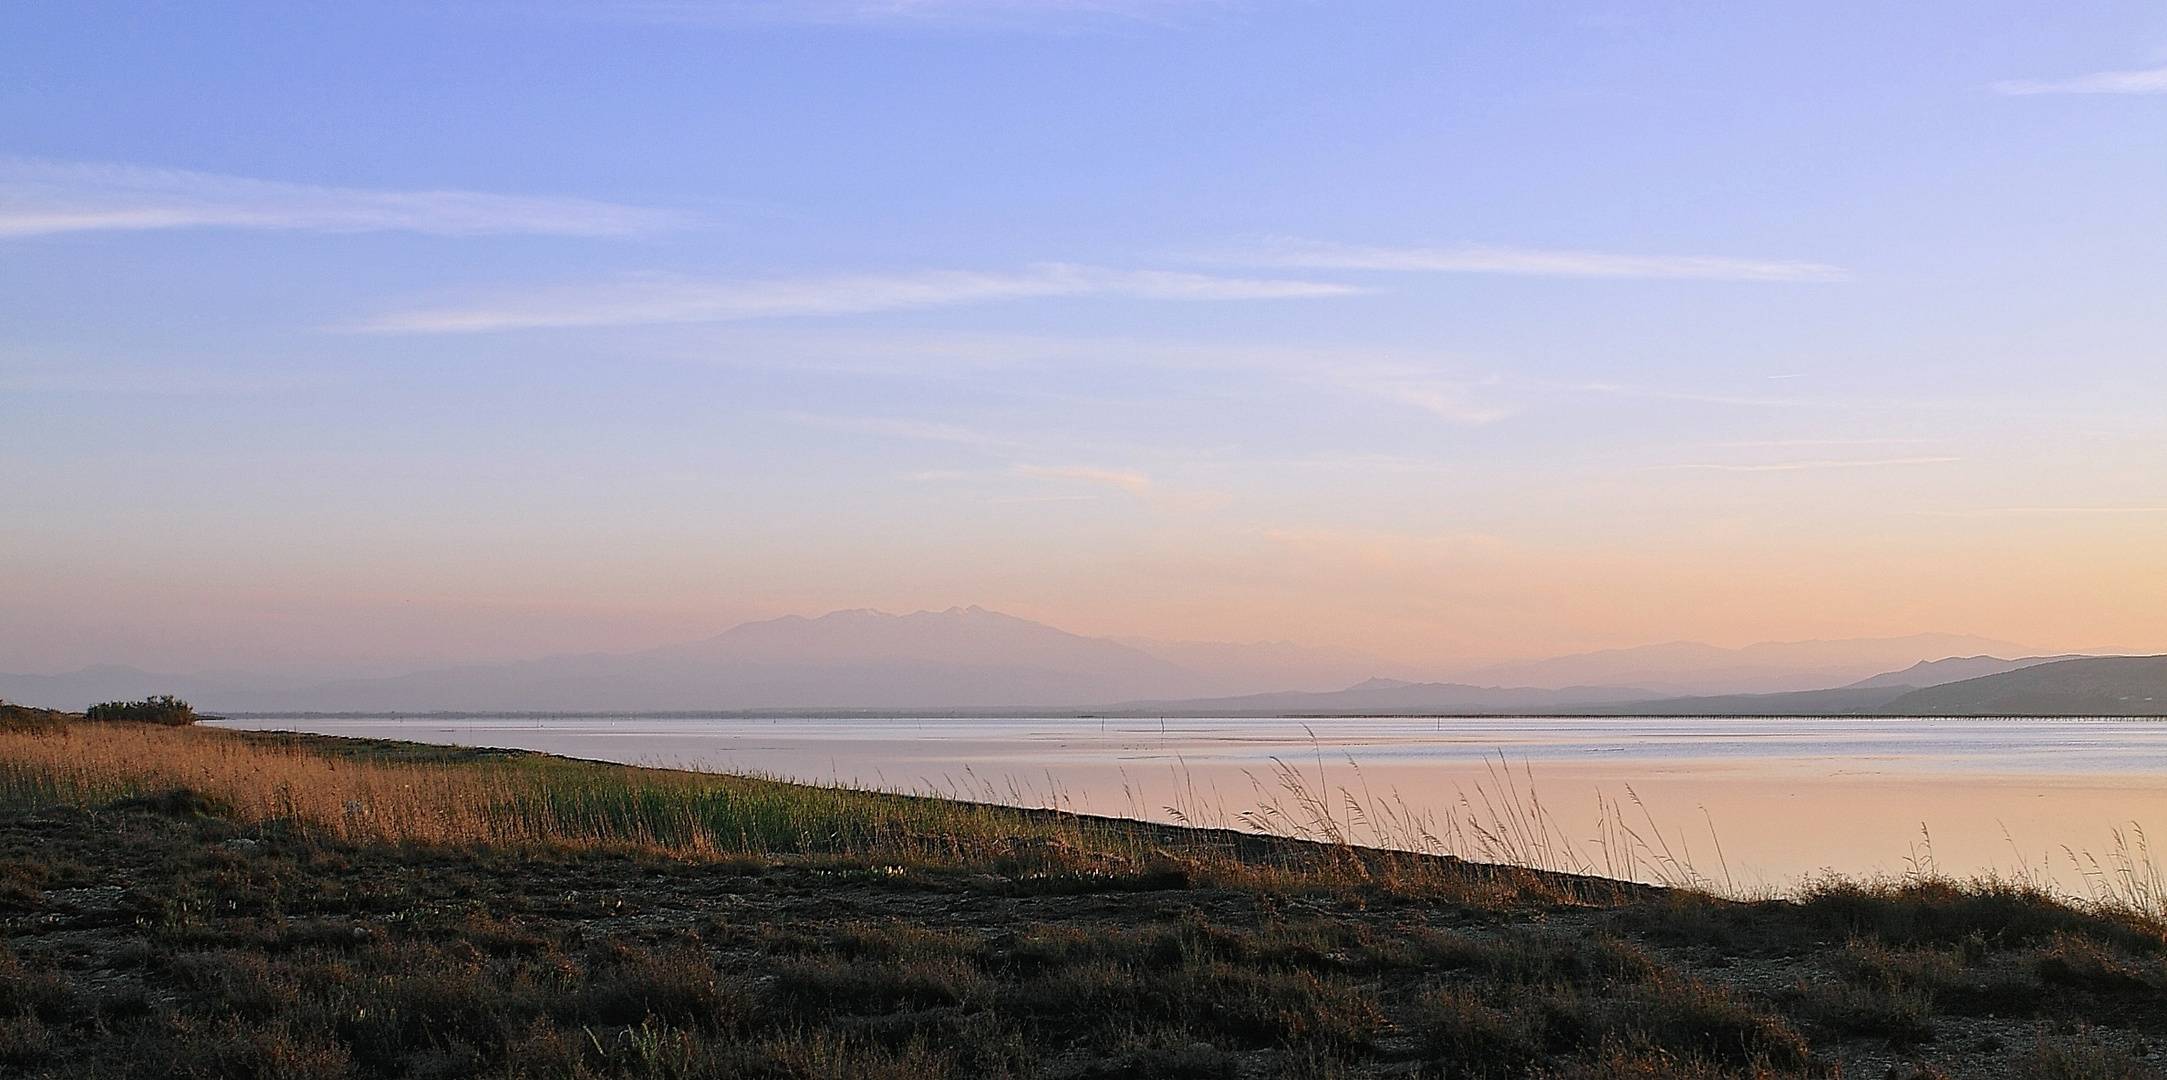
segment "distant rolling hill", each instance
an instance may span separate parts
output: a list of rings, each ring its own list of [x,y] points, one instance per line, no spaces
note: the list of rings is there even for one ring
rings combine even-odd
[[[2036,651],[2020,645],[1972,636],[1941,634],[1921,634],[1895,638],[1764,642],[1733,649],[1694,642],[1680,642],[1569,655],[1536,661],[1517,661],[1454,674],[1453,681],[1492,686],[1535,687],[1597,686],[1635,688],[1662,697],[1757,694],[1815,690],[1841,686],[1926,661],[1983,654],[2022,655]],[[1951,676],[1956,679],[1987,672],[1981,670]]]
[[[1561,689],[1485,686],[1451,683],[1412,683],[1378,677],[1337,692],[1280,692],[1217,698],[1127,702],[1107,707],[1105,711],[1177,713],[1183,715],[1267,716],[1272,715],[1311,716],[1472,714],[1543,711],[1648,698],[1648,692],[1616,687],[1567,687]]]
[[[1160,640],[1137,637],[1119,637],[1110,639],[1206,677],[1215,684],[1204,693],[1214,697],[1285,691],[1332,692],[1378,676],[1412,682],[1430,681],[1438,674],[1437,670],[1353,649],[1298,645],[1286,642],[1256,642],[1248,643]]]
[[[386,677],[333,679],[236,673],[160,674],[110,664],[57,675],[0,675],[0,700],[76,710],[96,701],[171,693],[216,712],[466,712],[1083,709],[1110,701],[1196,697],[1273,691],[1336,689],[1373,675],[1408,672],[1407,665],[1357,651],[1279,643],[1224,643],[1088,637],[979,607],[899,615],[861,609],[745,623],[711,638],[630,653],[561,655],[517,662],[445,666]]]
[[[385,678],[290,680],[274,684],[241,679],[156,675],[110,665],[58,676],[0,676],[0,699],[77,709],[92,701],[176,692],[204,709],[221,712],[424,712],[685,711],[1075,706],[1141,696],[1194,696],[1219,690],[1215,680],[1112,640],[1075,635],[1032,621],[972,607],[901,615],[859,610],[746,623],[709,639],[631,653],[566,655],[519,662],[446,667]]]
[[[1880,711],[1897,715],[1963,715],[1992,716],[2048,715],[2167,716],[2167,655],[2135,657],[2095,657],[2063,660],[1912,691],[1893,700]]]
[[[1817,716],[1874,715],[1913,689],[1907,686],[1889,687],[1852,687],[1765,694],[1742,694],[1677,697],[1627,702],[1597,703],[1572,711],[1585,715],[1628,716]]]
[[[1890,639],[1769,643],[1734,650],[1684,642],[1489,669],[1526,675],[1529,681],[1350,677],[1353,672],[1415,674],[1383,657],[1345,650],[1272,643],[1231,644],[1086,637],[998,612],[961,607],[899,616],[863,610],[746,623],[709,639],[631,653],[559,656],[521,662],[447,667],[384,678],[323,679],[224,672],[164,676],[109,664],[60,675],[0,675],[0,700],[76,710],[93,701],[173,692],[212,712],[606,712],[1023,710],[1064,715],[1151,712],[1169,715],[1849,715],[1882,713],[2166,713],[2167,690],[2115,665],[2153,663],[2157,658],[2076,659],[1939,653],[1937,649],[1980,646],[1984,639],[1932,634]],[[1556,680],[1602,671],[1641,681]],[[1807,677],[1824,678],[1814,690],[1797,685]]]
[[[2167,656],[2125,657],[2034,658],[2023,661],[2003,661],[1988,657],[1957,659],[2021,667],[1921,688],[1883,681],[1900,677],[1931,678],[1964,668],[1926,665],[1834,689],[1772,694],[1687,697],[1588,706],[1583,713],[1607,715],[1802,716],[1829,715],[1947,716],[2167,716]]]
[[[1968,656],[1922,661],[1905,670],[1888,672],[1850,684],[1847,688],[1896,687],[1919,689],[2001,673],[2058,661],[2080,658],[2081,654],[2065,654],[2056,656],[2037,656],[2006,660],[1991,656]]]
[[[272,709],[308,711],[659,711],[924,708],[1074,705],[1151,692],[1178,694],[1208,690],[1209,679],[1115,641],[1071,634],[1036,622],[973,607],[897,616],[868,610],[841,611],[810,619],[793,616],[741,625],[713,638],[629,654],[594,654],[427,671],[389,679],[345,680],[224,705],[233,710]]]
[[[1195,715],[1297,715],[1320,716],[1387,715],[1672,716],[2167,715],[2167,656],[1998,659],[1991,657],[1955,658],[1955,662],[1927,663],[1842,687],[1794,692],[1663,697],[1619,687],[1513,688],[1436,683],[1411,684],[1379,679],[1332,693],[1285,693],[1167,702],[1136,702],[1115,708]],[[1942,679],[1953,675],[1959,678],[1926,688],[1893,679]],[[1966,668],[1995,670],[1993,674],[1961,679]]]
[[[1972,656],[1920,662],[1903,670],[1884,673],[1842,687],[1774,693],[1687,696],[1593,705],[1586,712],[1613,715],[1813,716],[1818,715],[1869,715],[1890,712],[1896,703],[1917,690],[2078,658],[2069,656],[2005,659],[1989,656]]]

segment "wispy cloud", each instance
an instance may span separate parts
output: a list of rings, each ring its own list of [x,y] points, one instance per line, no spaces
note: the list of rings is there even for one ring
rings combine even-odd
[[[1255,0],[594,0],[557,6],[554,10],[588,17],[627,21],[721,26],[774,23],[909,26],[952,26],[995,29],[1065,29],[1111,23],[1161,23],[1254,5]]]
[[[2167,513],[2167,506],[2034,506],[2030,507],[2003,507],[1957,512],[1965,516],[2030,515],[2103,515],[2156,514]]]
[[[1017,463],[1012,471],[1022,476],[1083,482],[1113,487],[1140,498],[1150,495],[1154,485],[1149,477],[1137,472],[1085,467],[1048,467]]]
[[[881,418],[840,417],[798,413],[784,413],[782,418],[793,422],[841,430],[858,431],[916,440],[975,446],[1013,446],[1014,441],[951,424]]]
[[[1846,280],[1848,275],[1838,267],[1812,262],[1707,256],[1645,255],[1496,245],[1467,245],[1448,247],[1376,247],[1290,239],[1275,241],[1251,252],[1244,261],[1259,265],[1322,269],[1468,273],[1589,278],[1687,279],[1788,282],[1828,282]]]
[[[1353,391],[1378,396],[1461,424],[1485,424],[1511,415],[1511,410],[1492,403],[1479,403],[1473,399],[1476,383],[1446,379],[1416,368],[1378,365],[1366,370],[1350,365],[1321,376],[1320,380]],[[1482,385],[1494,388],[1498,379],[1479,380]]]
[[[1129,271],[1046,263],[1019,273],[932,271],[729,281],[646,280],[524,291],[473,304],[395,313],[364,323],[357,330],[396,333],[456,333],[533,328],[707,322],[799,316],[823,316],[1054,297],[1104,295],[1167,300],[1236,300],[1307,298],[1345,295],[1362,291],[1349,285],[1306,281],[1243,279],[1159,271]]]
[[[1504,418],[1510,413],[1503,408],[1477,406],[1467,402],[1465,388],[1450,385],[1402,383],[1388,386],[1385,391],[1394,399],[1411,406],[1460,423],[1481,424]]]
[[[1878,438],[1823,439],[1755,440],[1716,441],[1703,444],[1710,447],[1741,448],[1810,447],[1841,446],[1878,446],[1929,443],[1937,440],[1912,437],[1884,437]]]
[[[508,196],[456,190],[392,191],[293,184],[196,172],[121,165],[76,164],[0,158],[0,237],[74,232],[205,227],[346,232],[395,230],[447,235],[502,233],[613,236],[656,230],[679,220],[665,212],[588,200]]]
[[[1965,459],[1952,456],[1927,456],[1921,457],[1870,459],[1825,459],[1756,464],[1693,463],[1670,466],[1677,469],[1735,472],[1759,472],[1838,469],[1917,465],[1956,462]]]
[[[33,370],[11,370],[0,364],[0,392],[13,393],[186,396],[275,394],[296,391],[319,391],[348,382],[342,374],[277,370],[237,371],[191,365],[113,368],[86,361],[64,367],[43,367]]]
[[[1767,398],[1651,388],[1605,383],[1564,384],[1557,388],[1571,391],[1632,398],[1740,406],[1793,408],[1817,406],[1824,403],[1808,399]]]
[[[2149,70],[2100,72],[2060,80],[2011,80],[1994,83],[1991,89],[2003,95],[2018,96],[2057,94],[2152,94],[2167,93],[2167,67]]]
[[[1485,424],[1517,414],[1527,383],[1490,374],[1468,374],[1471,363],[1431,353],[1368,349],[1343,344],[1175,342],[1123,337],[1073,337],[873,331],[828,326],[750,329],[734,326],[700,331],[700,345],[670,348],[669,355],[691,363],[762,364],[889,375],[924,375],[947,379],[1009,369],[1124,366],[1215,373],[1214,384],[1224,390],[1238,380],[1279,380],[1303,393],[1348,393],[1384,399],[1462,424]]]

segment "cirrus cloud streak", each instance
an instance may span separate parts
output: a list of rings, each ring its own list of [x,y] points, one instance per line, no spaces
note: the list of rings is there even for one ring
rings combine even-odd
[[[1050,467],[1019,463],[1011,469],[1016,475],[1037,478],[1075,481],[1113,487],[1140,498],[1151,494],[1155,485],[1148,476],[1136,471],[1086,467]]]
[[[1848,274],[1838,267],[1812,262],[1708,256],[1641,255],[1570,249],[1544,249],[1502,245],[1465,245],[1449,247],[1381,247],[1284,239],[1253,254],[1257,264],[1298,268],[1466,273],[1587,278],[1682,279],[1787,282],[1829,282],[1847,280]]]
[[[17,159],[0,161],[0,238],[88,231],[127,231],[203,227],[330,232],[404,231],[453,236],[488,234],[541,234],[604,237],[649,232],[679,223],[676,216],[660,211],[590,200],[510,196],[458,190],[394,191],[296,184],[182,170]]]
[[[2100,72],[2063,80],[2012,80],[1995,83],[1992,88],[2002,95],[2017,96],[2064,94],[2152,94],[2167,93],[2167,68],[2145,70]]]
[[[519,291],[472,304],[397,312],[363,323],[356,330],[387,333],[462,333],[540,328],[711,322],[802,316],[827,316],[1032,299],[1097,295],[1162,300],[1227,300],[1294,299],[1351,295],[1365,290],[1340,283],[1232,278],[1162,271],[1128,271],[1062,264],[1042,264],[1017,273],[936,270],[889,274],[828,275],[766,280],[711,281],[662,279]]]
[[[719,27],[785,23],[826,25],[947,26],[994,29],[1073,28],[1111,21],[1122,23],[1166,23],[1194,14],[1227,11],[1251,5],[1248,0],[607,0],[596,3],[576,3],[543,10],[615,21]]]
[[[1693,463],[1672,466],[1679,469],[1737,472],[1767,472],[1900,466],[1947,463],[1962,461],[1962,457],[1946,456],[1923,456],[1917,457],[1871,459],[1825,459],[1756,464]]]

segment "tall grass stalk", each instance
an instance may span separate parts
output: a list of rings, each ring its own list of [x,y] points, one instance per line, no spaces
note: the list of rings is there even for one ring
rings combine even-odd
[[[1515,770],[1502,754],[1487,764],[1485,779],[1457,791],[1455,811],[1444,817],[1411,808],[1396,790],[1382,797],[1373,794],[1356,761],[1346,759],[1354,783],[1333,787],[1320,755],[1314,774],[1275,758],[1271,784],[1250,775],[1259,806],[1234,817],[1251,831],[1334,845],[1376,847],[1681,888],[1735,899],[1768,898],[1779,894],[1766,886],[1744,886],[1732,876],[1712,814],[1700,807],[1716,872],[1705,872],[1692,856],[1692,836],[1682,826],[1666,831],[1630,784],[1622,800],[1599,793],[1592,837],[1578,841],[1542,799],[1529,763]],[[2103,855],[2064,846],[2062,850],[2083,890],[2067,889],[2045,864],[2035,866],[2020,854],[2015,872],[1991,869],[1969,882],[1956,882],[1936,861],[1930,829],[1923,822],[1896,884],[2013,887],[2100,910],[2130,913],[2156,922],[2167,921],[2167,868],[2152,851],[2141,824],[2113,829],[2110,849]],[[1178,821],[1191,821],[1195,813],[1168,808]],[[1829,878],[1805,884],[1806,891],[1827,885]]]
[[[2118,827],[2111,831],[2112,847],[2103,859],[2089,851],[2077,852],[2065,847],[2065,852],[2085,884],[2091,900],[2102,905],[2127,909],[2167,920],[2167,872],[2150,851],[2148,839],[2141,825],[2133,822],[2126,829]]]
[[[1528,762],[1515,769],[1502,754],[1486,764],[1486,778],[1456,792],[1455,808],[1445,816],[1411,807],[1397,790],[1377,796],[1351,756],[1346,764],[1354,782],[1334,787],[1320,753],[1313,772],[1276,758],[1270,781],[1250,775],[1257,806],[1233,817],[1251,831],[1332,845],[1379,847],[1571,874],[1590,875],[1737,895],[1712,817],[1703,812],[1721,876],[1704,873],[1696,866],[1684,829],[1666,834],[1641,798],[1628,786],[1623,801],[1598,794],[1593,836],[1581,841],[1544,800]],[[1178,821],[1194,820],[1195,812],[1168,807]]]
[[[629,845],[687,854],[911,851],[932,857],[987,837],[1030,838],[1103,848],[1128,842],[1112,827],[1093,830],[1086,819],[1035,814],[982,803],[893,795],[837,786],[809,786],[759,778],[620,766],[535,755],[491,757],[461,763],[403,763],[329,755],[218,730],[73,723],[51,732],[0,732],[0,802],[18,805],[71,804],[90,807],[187,788],[244,823],[286,819],[332,838],[363,843]]]

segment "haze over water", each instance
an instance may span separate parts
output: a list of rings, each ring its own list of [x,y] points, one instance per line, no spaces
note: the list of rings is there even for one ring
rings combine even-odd
[[[763,774],[1113,815],[1242,827],[1241,814],[1287,796],[1279,768],[1299,769],[1312,790],[1329,789],[1343,825],[1348,794],[1369,807],[1402,803],[1442,835],[1449,820],[1502,795],[1501,760],[1523,797],[1532,785],[1559,830],[1599,866],[1597,797],[1626,801],[1626,821],[1654,843],[1653,821],[1671,849],[1712,882],[1737,888],[1784,887],[1828,870],[1860,877],[1932,867],[1950,875],[2045,871],[2063,888],[2082,892],[2085,853],[2107,860],[2117,828],[2167,821],[2167,723],[2107,719],[1688,718],[1025,719],[1017,718],[694,719],[617,717],[401,718],[256,717],[220,722],[228,726],[524,749],[627,763]],[[1357,842],[1381,838],[1354,822]]]

